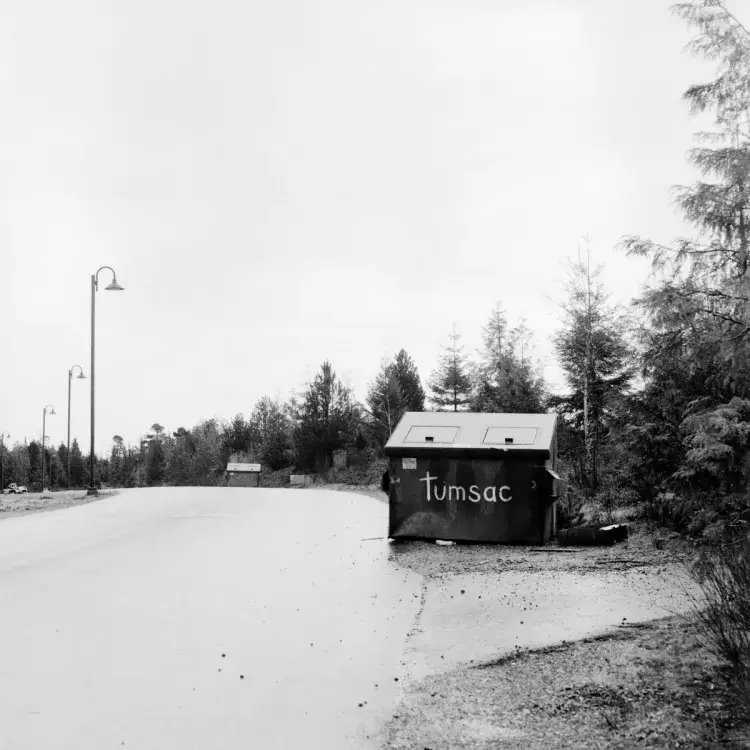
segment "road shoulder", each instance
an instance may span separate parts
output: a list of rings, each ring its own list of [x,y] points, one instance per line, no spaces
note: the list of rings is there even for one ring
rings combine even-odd
[[[0,495],[0,520],[44,512],[54,511],[86,504],[117,494],[115,490],[101,490],[97,496],[87,495],[87,490],[72,490],[51,492],[47,494],[39,493],[32,493],[16,495]]]
[[[742,739],[749,737],[745,711],[729,687],[727,670],[703,648],[694,626],[682,617],[674,617],[623,627],[602,636],[543,649],[519,651],[500,659],[434,674],[405,686],[398,706],[385,731],[387,748],[474,748],[518,747],[541,750],[546,748],[709,747],[747,748]]]

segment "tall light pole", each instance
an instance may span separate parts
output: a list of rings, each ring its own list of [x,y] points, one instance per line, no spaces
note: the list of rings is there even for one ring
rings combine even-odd
[[[98,290],[98,276],[101,271],[105,269],[110,270],[113,275],[113,281],[104,289],[108,291],[120,291],[125,289],[117,283],[115,271],[110,266],[102,266],[91,277],[91,364],[90,368],[91,376],[91,422],[90,431],[91,435],[90,456],[90,484],[87,494],[92,495],[98,495],[95,484],[95,454],[94,450],[95,438],[95,305],[96,293]]]
[[[43,414],[42,446],[41,456],[42,470],[42,490],[44,490],[45,464],[45,459],[44,452],[46,432],[46,421],[47,409],[51,409],[50,415],[55,415],[54,406],[49,404],[44,407]]]
[[[73,372],[77,367],[80,373],[76,376],[78,380],[86,378],[80,365],[75,365],[69,370],[68,387],[68,407],[67,430],[67,452],[66,456],[67,460],[66,474],[67,478],[67,486],[70,490],[70,468],[71,464],[70,457],[70,427],[71,405],[71,385],[73,376]]]
[[[4,488],[4,439],[11,437],[9,433],[0,432],[0,493]]]

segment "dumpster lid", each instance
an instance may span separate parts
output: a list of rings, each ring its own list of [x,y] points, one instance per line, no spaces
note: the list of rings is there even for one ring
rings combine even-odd
[[[485,450],[489,453],[499,450],[520,451],[551,451],[555,432],[556,414],[474,413],[450,412],[406,412],[402,418],[385,446],[386,453],[400,454],[416,448],[432,448],[439,452],[462,449]]]

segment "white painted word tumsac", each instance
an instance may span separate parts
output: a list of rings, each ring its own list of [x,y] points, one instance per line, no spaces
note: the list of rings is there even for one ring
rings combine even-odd
[[[441,493],[436,485],[431,484],[438,478],[431,476],[428,471],[424,478],[418,480],[426,483],[426,497],[427,501],[433,500],[440,501],[456,499],[462,501],[468,500],[477,503],[482,499],[488,502],[497,502],[498,498],[502,502],[510,502],[512,498],[510,487],[506,485],[501,487],[489,486],[485,487],[483,492],[480,492],[478,485],[471,485],[468,489],[468,498],[466,487],[443,484]]]

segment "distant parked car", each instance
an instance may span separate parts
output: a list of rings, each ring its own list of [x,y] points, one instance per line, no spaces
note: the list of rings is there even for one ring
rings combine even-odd
[[[27,487],[23,485],[18,485],[15,483],[10,483],[8,487],[3,490],[3,494],[20,494],[28,492]]]

